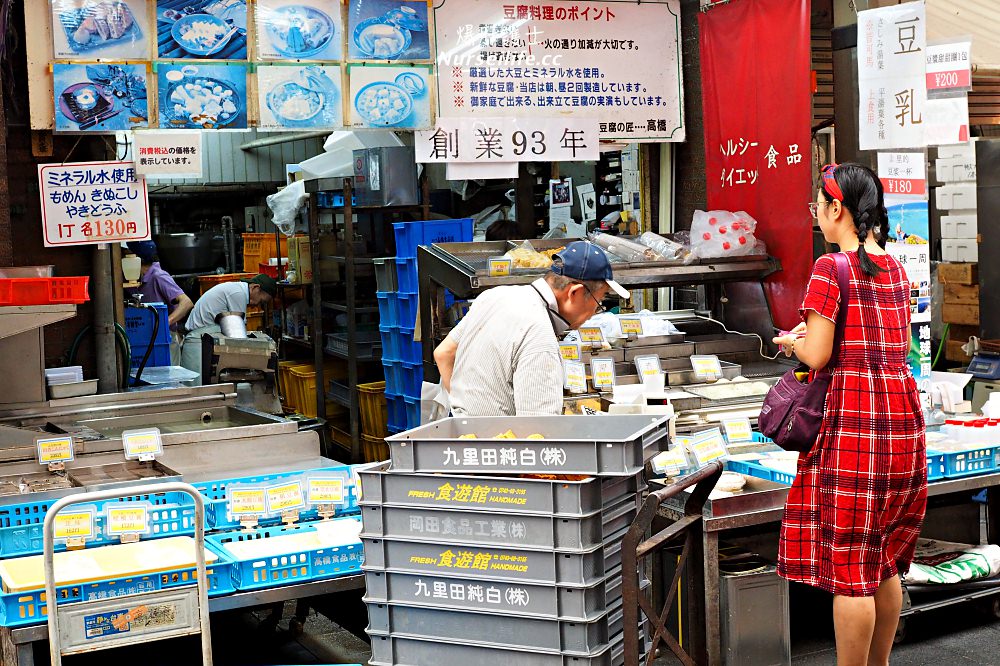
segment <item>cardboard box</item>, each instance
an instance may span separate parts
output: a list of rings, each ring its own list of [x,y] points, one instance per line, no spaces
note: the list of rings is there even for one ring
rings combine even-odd
[[[959,239],[941,238],[941,252],[942,260],[946,262],[978,262],[978,241],[975,239]]]
[[[978,265],[975,263],[940,263],[937,267],[937,277],[940,282],[944,284],[960,284],[969,285],[978,284]]]
[[[941,230],[940,237],[950,239],[976,239],[978,236],[978,221],[976,211],[951,211],[949,215],[943,215],[941,218]]]
[[[311,240],[307,237],[294,237],[289,240],[289,258],[290,270],[294,271],[294,279],[290,283],[297,284],[308,284],[313,282],[312,251]]]
[[[978,326],[980,322],[980,318],[979,305],[959,304],[953,304],[945,303],[942,307],[942,321],[946,323],[956,324],[973,325]]]
[[[978,285],[967,285],[943,284],[944,303],[953,304],[970,304],[979,305],[980,290]]]

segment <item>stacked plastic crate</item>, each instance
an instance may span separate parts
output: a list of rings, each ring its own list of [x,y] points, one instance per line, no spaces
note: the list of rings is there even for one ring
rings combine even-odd
[[[622,540],[638,512],[644,488],[643,467],[667,442],[666,421],[644,416],[547,417],[447,419],[389,438],[391,463],[360,470],[366,595],[374,664],[410,664],[414,666],[471,663],[487,666],[572,664],[605,666],[625,663],[622,586]],[[640,630],[639,654],[646,652],[645,632]],[[493,439],[511,429],[519,439]]]
[[[383,343],[383,362],[385,374],[388,427],[392,434],[418,426],[420,421],[420,393],[423,380],[422,351],[421,343],[414,340],[419,300],[418,289],[417,246],[436,243],[467,242],[472,241],[472,219],[466,219],[394,223],[397,256],[393,259],[381,260],[376,265],[376,276],[379,290],[377,294],[380,313],[380,331]]]

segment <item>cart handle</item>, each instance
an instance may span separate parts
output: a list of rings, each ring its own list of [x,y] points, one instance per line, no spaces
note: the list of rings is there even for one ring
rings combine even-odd
[[[195,507],[195,528],[196,572],[199,601],[200,633],[204,666],[212,666],[211,642],[205,550],[205,530],[204,525],[205,511],[204,498],[194,486],[179,482],[167,482],[82,493],[60,498],[46,512],[43,525],[43,553],[50,662],[52,666],[62,666],[57,606],[58,602],[54,566],[54,532],[55,518],[60,511],[72,505],[115,499],[137,495],[177,492],[187,494],[193,499]]]

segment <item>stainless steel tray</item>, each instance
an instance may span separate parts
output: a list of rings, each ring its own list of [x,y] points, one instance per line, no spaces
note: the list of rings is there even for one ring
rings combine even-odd
[[[630,346],[624,349],[624,361],[631,362],[638,356],[654,354],[658,355],[662,359],[668,359],[687,358],[695,353],[695,344],[690,342],[679,342],[675,343],[647,346]]]
[[[137,461],[126,461],[122,462],[89,467],[81,467],[68,470],[67,474],[76,485],[83,486],[87,491],[91,491],[126,487],[139,484],[162,483],[181,480],[181,475],[158,462],[144,463]]]
[[[696,376],[688,359],[661,359],[661,367],[666,375],[666,385],[671,387],[692,385],[701,383]],[[636,373],[634,364],[626,363],[616,367],[616,383],[625,385],[641,383]],[[724,379],[733,379],[740,376],[742,369],[740,365],[724,361],[720,361]]]
[[[82,491],[82,488],[63,472],[51,473],[43,471],[26,474],[13,474],[0,476],[0,505],[41,502],[51,500]]]
[[[393,471],[417,472],[581,474],[603,476],[628,476],[641,472],[644,462],[667,444],[667,421],[663,416],[586,416],[490,417],[451,417],[388,438]],[[520,439],[492,439],[509,430],[513,431]],[[526,439],[533,434],[539,434],[543,439]],[[462,435],[475,435],[463,440]]]

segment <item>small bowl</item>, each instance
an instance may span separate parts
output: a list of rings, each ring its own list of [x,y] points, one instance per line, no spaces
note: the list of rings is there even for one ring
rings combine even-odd
[[[222,48],[232,35],[230,25],[223,20],[210,14],[191,14],[175,22],[171,29],[171,36],[181,48],[193,55],[205,56],[215,52]],[[200,46],[187,41],[182,37],[183,31],[195,22],[205,22],[213,24],[221,28],[223,32],[215,43],[207,47]]]
[[[389,127],[401,124],[409,117],[413,109],[413,103],[410,94],[404,89],[392,82],[381,81],[371,83],[363,87],[355,96],[354,107],[363,118],[371,125],[375,127]],[[386,110],[379,108],[379,96],[384,90],[385,94],[386,105],[391,104],[393,96],[404,103],[403,109],[387,109],[393,112],[387,114]]]
[[[397,58],[411,46],[412,36],[409,30],[400,27],[381,18],[371,18],[363,21],[356,26],[353,35],[354,43],[364,56],[372,59],[383,60],[392,60]],[[396,38],[400,42],[395,50],[384,53],[376,53],[374,40],[380,38]]]
[[[279,8],[270,13],[266,28],[271,44],[280,55],[290,58],[309,58],[318,54],[327,48],[337,32],[333,19],[325,13],[312,7],[301,5],[293,5]],[[300,17],[305,20],[317,22],[307,38],[314,32],[322,35],[312,47],[299,51],[289,48],[287,44],[287,37],[292,21]]]

